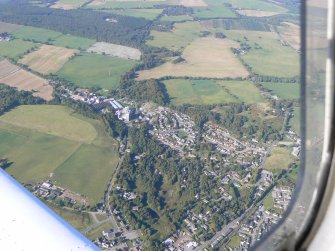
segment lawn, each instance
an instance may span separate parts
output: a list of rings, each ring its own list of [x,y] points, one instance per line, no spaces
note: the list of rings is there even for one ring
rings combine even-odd
[[[98,55],[89,53],[83,53],[75,57],[74,57],[64,65],[62,69],[57,73],[58,76],[67,80],[78,86],[83,87],[99,87],[109,89],[114,89],[118,87],[120,82],[121,76],[130,70],[137,62],[129,60],[119,58],[102,55]]]
[[[294,160],[294,158],[292,154],[291,153],[291,149],[287,147],[274,147],[270,153],[270,154],[266,159],[264,168],[268,170],[278,170],[285,169],[285,171]]]
[[[272,208],[273,208],[274,204],[273,198],[271,193],[264,199],[263,204],[266,210],[268,210]]]
[[[61,208],[51,204],[47,203],[47,205],[61,217],[64,219],[75,228],[80,231],[83,231],[93,224],[92,220],[90,216],[87,212],[78,212],[66,209],[67,208]]]
[[[0,117],[0,157],[8,158],[13,164],[6,170],[21,182],[25,183],[36,182],[40,182],[46,179],[53,179],[57,184],[69,189],[74,192],[87,196],[89,200],[92,204],[99,202],[102,197],[107,184],[117,164],[118,160],[116,142],[108,134],[104,129],[104,125],[99,121],[86,118],[78,114],[73,114],[71,109],[63,106],[39,105],[34,106],[21,106],[7,113]]]
[[[237,41],[240,43],[248,44],[251,48],[250,50],[241,56],[242,60],[251,67],[253,72],[260,75],[280,77],[292,77],[299,76],[300,72],[299,65],[300,62],[299,55],[295,50],[288,46],[284,46],[281,44],[279,36],[275,32],[245,31],[241,32],[236,30],[228,30],[224,32],[229,38]]]
[[[25,40],[29,40],[34,42],[49,43],[50,43],[58,37],[62,35],[62,33],[46,29],[32,27],[30,26],[23,26],[23,27],[13,32],[14,37],[17,38]]]
[[[300,84],[296,83],[280,83],[262,82],[264,83],[260,83],[263,87],[270,91],[271,91],[272,94],[277,96],[282,99],[285,99],[296,100],[300,99]]]
[[[224,103],[235,102],[238,100],[235,98],[213,81],[211,80],[197,80],[175,79],[163,81],[166,87],[173,104],[177,105],[188,104],[209,104]]]
[[[41,45],[28,41],[24,41],[20,39],[15,39],[8,42],[4,41],[0,42],[0,55],[14,60],[16,61],[22,56],[26,53],[40,46]]]
[[[119,9],[117,10],[108,10],[109,14],[110,13],[111,13],[128,16],[137,17],[141,17],[145,18],[149,20],[154,20],[162,11],[162,9]],[[103,10],[106,11],[107,11],[107,10]]]
[[[240,245],[241,240],[239,236],[238,235],[234,235],[230,240],[228,244],[231,248],[238,248]]]
[[[86,236],[91,240],[93,240],[100,236],[102,236],[102,231],[110,230],[110,229],[114,227],[112,223],[109,221],[106,222],[95,228],[86,233]]]

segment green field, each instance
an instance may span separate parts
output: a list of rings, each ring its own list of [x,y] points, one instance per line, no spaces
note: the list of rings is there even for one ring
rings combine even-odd
[[[241,56],[244,62],[251,67],[253,72],[260,75],[282,77],[294,77],[299,75],[299,62],[300,64],[299,54],[297,53],[290,47],[281,45],[280,40],[277,34],[273,32],[247,31],[227,30],[225,33],[228,37],[241,43],[247,44],[252,48],[247,53]]]
[[[56,5],[60,7],[62,5],[67,6],[73,8],[78,8],[83,4],[88,1],[86,0],[58,0],[56,3]]]
[[[151,8],[155,6],[156,5],[166,4],[170,4],[171,1],[107,1],[103,4],[97,4],[99,5],[91,4],[87,5],[86,8],[95,9],[124,9]]]
[[[272,94],[277,96],[282,99],[291,99],[298,100],[300,97],[300,84],[294,83],[267,83],[263,82],[265,83],[260,83],[263,87],[270,91],[271,91]]]
[[[218,85],[213,81],[209,80],[192,80],[176,79],[164,81],[166,87],[169,95],[173,104],[177,105],[188,104],[212,104],[219,103],[236,102],[237,100],[224,90]]]
[[[173,104],[177,105],[186,104],[211,104],[235,102],[256,103],[261,102],[265,102],[263,98],[260,94],[258,89],[254,85],[252,82],[246,81],[224,81],[202,80],[173,79],[164,81],[166,87],[169,95]]]
[[[0,56],[3,56],[12,59],[16,61],[22,56],[33,49],[34,49],[40,46],[41,45],[32,42],[20,40],[21,39],[15,39],[8,42],[2,41],[0,43]]]
[[[228,244],[231,248],[238,248],[240,246],[240,242],[241,240],[239,236],[238,235],[234,235],[230,240]]]
[[[167,32],[151,31],[151,35],[155,38],[152,40],[147,40],[147,44],[158,47],[164,47],[173,50],[179,50],[184,48],[192,42],[196,38],[200,36],[200,31],[203,29],[199,22],[187,22],[183,23],[176,23],[173,28],[172,32]]]
[[[0,117],[0,158],[7,158],[13,164],[6,170],[21,182],[25,183],[38,182],[51,178],[58,184],[73,191],[88,197],[90,203],[97,203],[102,197],[107,184],[118,161],[115,142],[106,132],[101,122],[95,120],[89,119],[77,114],[73,114],[71,109],[63,106],[37,105],[35,106],[21,106],[11,111]]]
[[[273,198],[271,193],[264,199],[263,204],[266,210],[268,210],[272,208],[273,208],[274,204]]]
[[[256,103],[260,103],[265,101],[263,97],[262,97],[258,88],[250,81],[218,81],[217,83],[219,84],[225,89],[233,96],[237,98],[240,102],[242,102],[250,104]]]
[[[13,32],[14,37],[19,39],[32,41],[41,43],[50,44],[62,47],[77,49],[87,49],[96,42],[95,40],[69,35],[62,34],[62,33],[46,29],[32,27],[30,26],[22,26],[22,27]]]
[[[120,82],[121,76],[130,70],[137,62],[133,61],[107,56],[88,53],[83,53],[69,60],[57,74],[59,76],[69,81],[78,86],[83,87],[99,87],[109,89],[113,89],[117,88]]]
[[[223,5],[219,5],[213,6],[209,5],[211,6],[203,7],[197,7],[192,9],[194,9],[194,13],[191,15],[198,18],[232,18],[236,17],[236,14],[229,8]]]
[[[93,45],[96,41],[92,39],[89,39],[75,36],[69,35],[61,35],[53,40],[52,42],[51,40],[51,44],[62,47],[77,49],[81,49],[83,50],[88,48]]]
[[[63,208],[58,207],[54,205],[46,204],[61,217],[64,219],[75,228],[80,231],[83,231],[93,224],[92,220],[90,216],[87,212],[77,212]]]
[[[149,20],[154,20],[162,11],[162,9],[120,9],[116,10],[110,10],[107,12],[111,13],[128,16],[137,17],[141,17],[145,18]]]
[[[188,21],[193,20],[193,17],[192,17],[188,15],[184,15],[172,16],[167,16],[165,15],[159,19],[162,21],[171,22],[175,22]]]
[[[291,153],[291,149],[287,147],[274,147],[270,153],[270,154],[266,159],[264,168],[268,170],[278,170],[285,169],[285,171],[294,160],[294,158],[292,154]]]
[[[261,0],[224,0],[225,3],[229,3],[230,4],[234,7],[237,8],[246,9],[250,9],[266,11],[277,12],[284,13],[282,12],[287,12],[288,10],[276,4]],[[219,2],[216,0],[204,0],[208,3],[214,3]]]
[[[289,125],[293,127],[291,128],[298,134],[300,134],[301,115],[301,111],[300,107],[294,107],[293,110],[293,118],[290,119],[289,124]]]
[[[36,42],[46,43],[50,43],[58,37],[62,35],[62,33],[46,29],[38,28],[27,26],[23,26],[23,27],[13,32],[14,37],[19,39],[28,40]]]

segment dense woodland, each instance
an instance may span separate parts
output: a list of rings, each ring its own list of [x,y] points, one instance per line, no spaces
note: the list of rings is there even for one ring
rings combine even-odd
[[[33,96],[31,92],[23,91],[19,91],[15,88],[10,87],[6,85],[0,83],[0,115],[20,105],[25,105],[42,104],[46,102],[43,99],[36,97]]]
[[[6,22],[43,28],[54,30],[65,34],[69,34],[94,39],[101,41],[138,47],[143,43],[149,32],[148,28],[149,22],[145,19],[112,14],[104,12],[84,10],[85,9],[68,10],[56,9],[44,7],[31,6],[26,0],[15,0],[1,5],[0,12],[0,20]],[[105,18],[111,18],[117,21],[115,22],[107,22]]]

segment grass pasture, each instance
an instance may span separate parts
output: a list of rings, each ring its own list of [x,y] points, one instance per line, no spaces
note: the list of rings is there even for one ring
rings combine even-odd
[[[116,88],[119,84],[121,76],[128,71],[134,66],[136,62],[128,60],[107,56],[103,55],[99,55],[88,53],[83,53],[79,55],[74,57],[66,63],[63,67],[57,74],[61,77],[73,83],[78,86],[85,87],[99,87],[103,88],[110,89]]]
[[[68,34],[66,35],[62,35],[56,38],[51,42],[53,45],[62,47],[75,49],[84,50],[88,48],[93,45],[96,41],[92,39],[90,39],[74,36]]]
[[[293,77],[298,76],[300,71],[299,66],[300,62],[299,55],[296,51],[289,47],[281,44],[278,34],[272,32],[250,31],[245,31],[241,32],[236,30],[227,30],[225,33],[228,38],[248,44],[251,48],[247,53],[241,55],[242,60],[251,67],[253,72],[260,75],[280,77]]]
[[[32,27],[30,26],[23,26],[20,28],[13,32],[13,36],[16,38],[24,40],[29,40],[35,42],[46,43],[50,43],[58,37],[62,35],[62,33],[46,29]]]
[[[260,94],[259,90],[257,88],[252,82],[248,81],[225,81],[203,80],[172,79],[164,81],[166,87],[169,95],[173,104],[177,105],[188,104],[206,104],[204,105],[212,104],[236,102],[244,102],[250,104],[264,102],[264,98]]]
[[[49,85],[48,81],[32,73],[22,69],[11,63],[7,60],[2,60],[0,63],[0,82],[4,84],[8,85],[12,87],[16,87],[18,90],[33,91],[33,95],[44,99],[48,101],[53,99],[52,92],[53,94],[53,89],[51,85]]]
[[[62,68],[62,67],[74,54],[78,52],[77,50],[73,49],[69,49],[61,47],[58,47],[50,45],[42,45],[39,49],[33,52],[28,54],[22,58],[19,62],[26,65],[31,69],[42,74],[48,74],[55,73]]]
[[[235,102],[238,100],[235,98],[222,88],[213,81],[211,80],[197,80],[175,79],[163,81],[166,87],[169,95],[173,104],[177,105],[188,104],[207,104],[224,103]]]
[[[270,1],[256,0],[224,0],[223,2],[231,4],[234,8],[245,9],[257,10],[274,12],[283,13],[289,11],[285,8],[281,6],[274,3],[268,2]],[[207,0],[205,1],[209,3],[213,2],[217,2],[217,0]]]
[[[199,38],[186,47],[181,57],[186,61],[175,64],[173,62],[169,62],[152,69],[139,72],[139,79],[161,78],[166,76],[181,77],[201,77],[205,78],[246,77],[250,74],[232,52],[230,48],[235,45],[233,42],[227,39],[219,39],[207,37],[203,38]]]
[[[222,4],[223,5],[210,6],[212,5],[210,5],[206,7],[198,7],[194,8],[194,12],[192,15],[193,17],[200,18],[200,19],[203,18],[205,19],[210,18],[232,18],[236,17],[236,15],[231,9],[227,7]]]
[[[200,36],[200,32],[202,29],[201,25],[197,22],[185,22],[183,23],[176,23],[173,28],[172,32],[167,32],[151,31],[151,35],[155,38],[152,40],[147,40],[147,44],[158,47],[164,47],[176,51],[184,49],[186,46],[191,44],[191,42]]]
[[[265,101],[258,88],[250,81],[217,81],[218,84],[234,97],[235,97],[241,102],[248,103],[246,104],[262,103]]]
[[[67,10],[74,9],[81,7],[84,3],[88,1],[89,0],[58,0],[56,3],[51,6],[51,8],[55,8]]]
[[[21,106],[7,113],[0,117],[0,134],[1,138],[0,147],[0,156],[10,159],[8,160],[14,163],[6,170],[21,182],[25,183],[34,182],[38,182],[50,178],[54,180],[57,184],[88,197],[90,203],[96,203],[103,197],[103,193],[107,184],[118,161],[117,147],[115,141],[108,135],[100,121],[89,119],[77,114],[73,114],[71,109],[63,106],[39,105],[37,106]]]
[[[9,58],[16,61],[22,56],[28,52],[40,46],[41,45],[32,42],[26,41],[24,41],[20,39],[13,39],[15,40],[7,41],[1,41],[0,44],[0,56],[5,56],[3,57]]]
[[[299,107],[294,107],[293,110],[293,117],[290,119],[289,124],[295,132],[299,135],[300,133],[301,116],[301,108]]]
[[[281,37],[294,49],[298,51],[298,49],[299,51],[301,46],[300,31],[300,26],[292,23],[286,22],[282,22],[280,26],[277,26],[277,28]]]
[[[284,169],[285,171],[294,160],[294,158],[292,154],[291,153],[291,149],[287,147],[274,147],[270,153],[270,154],[266,159],[264,168],[268,170],[279,170]]]
[[[282,99],[291,99],[296,100],[300,99],[300,84],[296,83],[280,83],[262,82],[264,83],[260,83],[263,87],[270,91],[272,94],[277,96]]]

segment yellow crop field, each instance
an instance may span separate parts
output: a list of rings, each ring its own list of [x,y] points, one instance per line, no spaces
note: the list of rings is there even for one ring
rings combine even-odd
[[[156,79],[167,76],[180,77],[204,77],[209,78],[242,77],[246,77],[250,74],[242,64],[231,51],[230,49],[233,45],[237,46],[235,43],[227,39],[220,39],[207,37],[197,39],[184,49],[182,56],[185,61],[178,63],[168,62],[162,65],[152,69],[139,72],[138,80],[154,78]]]
[[[65,63],[78,51],[74,49],[70,49],[49,45],[42,45],[39,49],[28,54],[22,59],[19,62],[26,65],[31,69],[40,73],[45,74],[55,73],[60,70]]]
[[[12,64],[8,60],[0,61],[0,83],[8,85],[12,87],[16,87],[19,90],[34,91],[33,95],[44,99],[49,101],[53,98],[52,96],[53,90],[52,86],[48,82],[48,81],[44,79],[18,67]]]

